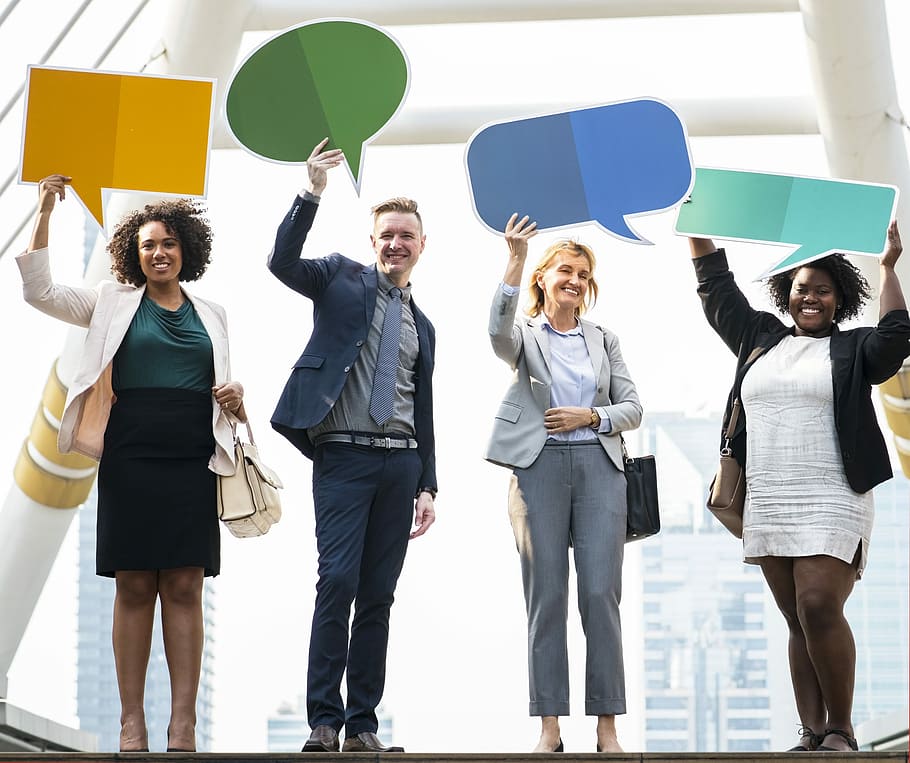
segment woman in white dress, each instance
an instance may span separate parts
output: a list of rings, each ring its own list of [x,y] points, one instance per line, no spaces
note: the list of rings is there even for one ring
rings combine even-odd
[[[736,378],[727,403],[724,428],[737,396],[744,409],[733,438],[734,455],[745,468],[747,488],[743,537],[745,562],[758,564],[789,627],[789,659],[796,704],[802,726],[800,742],[791,751],[857,749],[851,718],[855,670],[855,648],[852,633],[843,613],[844,604],[865,567],[873,518],[873,487],[893,476],[887,451],[871,400],[871,387],[894,375],[910,352],[910,321],[894,266],[902,250],[896,222],[889,227],[887,248],[880,261],[880,312],[878,325],[841,331],[839,322],[858,316],[870,293],[867,281],[843,255],[831,255],[768,279],[770,299],[781,314],[789,313],[794,325],[788,327],[773,314],[752,309],[734,282],[724,252],[707,239],[689,239],[699,290],[708,322],[738,357]]]

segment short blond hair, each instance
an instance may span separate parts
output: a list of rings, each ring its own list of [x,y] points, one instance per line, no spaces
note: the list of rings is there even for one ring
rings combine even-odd
[[[413,214],[417,218],[421,234],[423,231],[422,220],[418,209],[418,205],[415,200],[405,197],[394,197],[381,202],[372,207],[370,211],[374,219],[374,228],[378,221],[379,217],[384,213],[393,212],[408,214]]]
[[[537,317],[543,311],[545,296],[543,291],[537,283],[537,276],[548,269],[558,254],[566,252],[572,255],[585,257],[589,263],[590,276],[588,282],[588,289],[582,303],[575,310],[576,318],[592,307],[596,301],[598,293],[598,287],[593,273],[596,267],[596,259],[592,249],[586,245],[571,239],[562,239],[553,243],[545,250],[530,277],[529,288],[530,297],[527,312],[531,317]]]

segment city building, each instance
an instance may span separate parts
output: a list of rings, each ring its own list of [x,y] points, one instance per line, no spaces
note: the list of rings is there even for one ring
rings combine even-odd
[[[98,735],[98,751],[119,751],[120,706],[111,640],[114,580],[95,575],[96,494],[94,490],[79,513],[78,634],[77,661],[77,713],[81,729]],[[151,751],[163,751],[166,745],[170,705],[170,689],[158,611],[155,621],[146,687],[145,704]],[[204,596],[205,647],[197,705],[197,750],[210,751],[213,735],[213,680],[212,648],[214,628],[214,590],[207,579]]]
[[[307,717],[305,696],[299,695],[295,705],[288,701],[283,702],[274,714],[270,715],[267,720],[267,752],[289,753],[300,752],[303,744],[309,736],[311,731]],[[394,723],[393,716],[380,705],[376,711],[379,726],[376,734],[384,745],[393,745]]]

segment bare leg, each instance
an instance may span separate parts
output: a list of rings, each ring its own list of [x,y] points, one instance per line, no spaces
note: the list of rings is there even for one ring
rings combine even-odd
[[[615,726],[615,715],[599,715],[597,725],[597,746],[599,752],[624,752],[618,741]]]
[[[204,639],[202,605],[204,570],[200,566],[159,571],[159,583],[162,613],[162,627],[165,652],[169,670],[172,697],[170,722],[168,728],[168,748],[195,751],[196,700],[200,676]]]
[[[856,578],[856,567],[829,556],[818,556],[794,559],[793,565],[798,615],[806,637],[806,648],[814,668],[827,711],[826,728],[836,728],[854,736],[851,716],[855,676],[855,645],[851,630],[843,612],[843,607],[853,588]],[[824,744],[835,749],[850,749],[845,739],[833,734],[825,739]]]
[[[794,579],[794,559],[781,557],[765,557],[760,560],[761,569],[778,606],[786,621],[789,631],[788,656],[796,706],[802,725],[816,734],[821,734],[825,728],[827,714],[821,688],[807,648],[806,637],[797,609],[796,585]],[[802,737],[801,744],[810,750],[815,746],[814,740],[807,735]]]
[[[148,736],[144,714],[144,693],[146,674],[150,652],[152,631],[157,594],[157,573],[153,571],[118,571],[115,576],[116,590],[114,603],[112,640],[121,706],[120,751],[144,750],[148,748]]]
[[[541,735],[538,743],[532,752],[551,752],[555,751],[561,740],[559,722],[558,716],[541,716]]]

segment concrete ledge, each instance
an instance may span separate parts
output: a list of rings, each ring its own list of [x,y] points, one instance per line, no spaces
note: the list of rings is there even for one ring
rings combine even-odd
[[[627,753],[619,754],[573,753],[535,754],[528,753],[508,754],[455,754],[433,753],[380,754],[372,753],[264,753],[188,753],[52,754],[0,754],[0,763],[16,763],[27,761],[40,761],[44,763],[109,763],[113,761],[188,761],[197,760],[215,763],[286,763],[290,761],[307,761],[311,763],[411,763],[418,761],[429,763],[571,763],[575,761],[600,761],[604,763],[764,763],[806,763],[806,753],[775,752],[771,753]],[[818,761],[861,761],[871,763],[910,763],[906,750],[885,752],[834,752],[812,753],[811,758]]]
[[[0,760],[14,760],[16,756],[10,757],[6,753],[31,752],[46,753],[39,758],[47,762],[46,752],[51,751],[56,752],[83,751],[94,752],[97,746],[97,735],[66,726],[29,712],[10,704],[5,700],[0,699]]]

